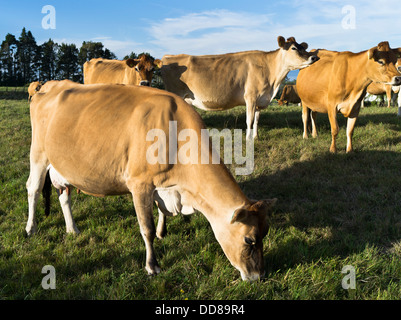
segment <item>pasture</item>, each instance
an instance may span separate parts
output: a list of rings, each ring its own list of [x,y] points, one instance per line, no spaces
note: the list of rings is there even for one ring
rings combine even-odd
[[[164,240],[155,240],[155,249],[162,271],[158,276],[148,277],[145,270],[145,249],[130,196],[99,198],[73,192],[72,209],[77,226],[81,232],[79,236],[66,235],[64,220],[54,188],[52,195],[52,208],[49,217],[44,216],[43,200],[38,205],[38,233],[29,239],[24,235],[28,209],[25,184],[29,174],[30,123],[28,101],[24,100],[0,100],[0,299],[163,299],[167,300],[208,299],[399,299],[401,294],[401,119],[396,117],[396,108],[367,107],[362,110],[354,132],[354,153],[346,154],[345,119],[339,114],[340,133],[337,142],[338,154],[329,154],[331,135],[327,115],[319,114],[317,118],[319,138],[303,140],[300,106],[279,107],[275,103],[261,113],[259,125],[259,138],[255,143],[255,169],[252,175],[235,177],[248,197],[256,199],[277,197],[278,201],[270,221],[270,230],[264,240],[264,252],[266,279],[251,283],[241,281],[239,272],[231,266],[215,238],[208,222],[200,213],[187,217],[179,216],[167,219],[168,234]],[[245,108],[238,107],[226,112],[200,112],[208,128],[241,128],[245,137]],[[44,265],[53,265],[56,271],[56,290],[44,290],[40,284],[44,276],[41,272]],[[345,265],[352,265],[356,271],[356,289],[344,290],[341,285],[344,275],[340,272]],[[156,207],[154,213],[157,222]]]

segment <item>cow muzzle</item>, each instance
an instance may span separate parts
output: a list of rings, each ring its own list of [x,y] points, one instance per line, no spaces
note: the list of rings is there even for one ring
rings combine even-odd
[[[140,81],[139,85],[142,86],[150,86],[150,82],[146,80],[142,80],[144,81]]]
[[[255,272],[254,272],[250,274],[246,274],[241,271],[241,277],[243,281],[249,281],[251,282],[259,280],[264,278],[265,276],[265,272],[262,273],[262,274]]]
[[[401,76],[395,76],[397,77],[393,77],[391,84],[391,85],[396,86],[397,86],[401,85]]]

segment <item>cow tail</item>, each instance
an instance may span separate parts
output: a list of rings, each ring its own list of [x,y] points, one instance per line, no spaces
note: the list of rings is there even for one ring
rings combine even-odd
[[[50,203],[51,197],[52,185],[49,172],[51,170],[48,170],[46,174],[46,176],[44,186],[42,191],[43,199],[44,197],[45,209],[45,215],[48,216],[50,212],[50,208],[51,202]]]

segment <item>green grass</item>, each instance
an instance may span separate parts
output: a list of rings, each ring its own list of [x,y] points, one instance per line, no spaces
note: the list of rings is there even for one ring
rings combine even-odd
[[[186,217],[180,216],[168,219],[168,236],[162,240],[155,240],[155,249],[162,272],[156,277],[147,277],[145,269],[145,250],[130,196],[99,198],[73,193],[72,200],[74,217],[81,234],[77,236],[66,235],[64,220],[54,191],[52,197],[52,209],[49,217],[45,217],[42,200],[39,204],[37,218],[39,230],[35,236],[26,238],[25,231],[28,209],[25,185],[29,173],[30,124],[28,103],[24,100],[0,100],[0,299],[165,299],[169,300],[198,299],[399,299],[401,292],[401,181],[400,175],[401,151],[401,119],[396,117],[396,108],[369,107],[362,110],[354,132],[354,153],[346,154],[345,119],[339,114],[340,133],[338,140],[338,153],[333,155],[328,152],[331,136],[327,115],[317,115],[319,138],[302,140],[301,110],[298,106],[280,107],[273,105],[261,113],[258,139],[255,144],[255,170],[251,176],[235,176],[241,187],[250,198],[258,199],[278,197],[278,201],[270,222],[270,229],[264,241],[266,280],[251,283],[241,281],[239,273],[231,266],[214,237],[208,221],[199,213]],[[200,112],[209,128],[245,128],[245,108],[236,108],[226,112]],[[342,267],[352,265],[356,270],[356,290],[344,290],[341,285]],[[41,271],[44,265],[53,265],[56,271],[56,290],[44,290],[40,284],[44,275]]]

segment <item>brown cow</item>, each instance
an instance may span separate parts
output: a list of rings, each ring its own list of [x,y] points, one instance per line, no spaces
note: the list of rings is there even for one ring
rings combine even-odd
[[[336,139],[338,132],[337,113],[341,112],[348,119],[347,126],[347,152],[352,151],[352,136],[356,120],[359,114],[362,99],[365,97],[368,85],[375,81],[391,85],[401,85],[401,77],[395,66],[400,49],[391,49],[388,42],[380,42],[378,46],[359,53],[318,50],[317,54],[320,60],[309,68],[300,71],[297,80],[297,90],[302,102],[304,130],[303,138],[307,138],[308,108],[312,110],[312,116],[317,112],[328,113],[332,135],[331,152],[336,152]],[[312,121],[313,130],[316,134],[315,121]]]
[[[139,59],[128,59],[123,61],[117,60],[111,60],[99,58],[85,62],[83,67],[84,77],[84,83],[87,84],[104,83],[127,84],[150,86],[155,68],[160,68],[162,64],[159,59],[154,60],[148,55],[143,54]]]
[[[246,118],[247,126],[247,139],[252,138],[252,126],[253,128],[253,138],[257,138],[257,126],[261,109],[266,108],[277,93],[279,86],[290,70],[301,69],[309,66],[317,60],[317,56],[306,51],[308,45],[304,43],[298,44],[292,36],[286,40],[281,35],[278,39],[279,49],[270,52],[256,51],[250,51],[218,55],[192,56],[183,54],[174,56],[166,55],[162,58],[163,64],[161,71],[166,90],[175,93],[183,98],[189,103],[203,110],[226,110],[237,106],[246,104],[247,112]]]
[[[177,212],[188,214],[198,210],[203,213],[210,223],[216,238],[232,265],[240,271],[243,280],[255,280],[264,275],[263,240],[268,230],[267,215],[277,199],[256,201],[247,198],[223,163],[212,164],[212,145],[209,137],[204,134],[205,127],[199,114],[179,97],[169,92],[142,86],[107,84],[83,85],[75,84],[70,81],[52,81],[46,89],[36,94],[31,105],[32,142],[30,154],[30,173],[27,183],[29,210],[26,232],[30,235],[36,232],[35,212],[40,192],[45,184],[47,170],[54,170],[53,182],[59,181],[60,188],[74,186],[86,193],[99,196],[126,194],[132,195],[140,230],[146,246],[146,269],[150,275],[159,273],[160,269],[154,253],[153,242],[156,233],[153,217],[153,200],[164,212],[173,214]],[[71,195],[63,191],[59,196],[68,232],[74,233],[78,232],[71,214]],[[181,161],[164,161],[178,154],[178,158],[188,150],[198,151],[188,164]],[[177,136],[169,131],[171,123],[175,123]],[[185,138],[188,131],[192,132],[191,139],[179,139],[183,132]],[[154,145],[160,146],[156,153]],[[205,154],[210,163],[205,163]]]
[[[281,105],[286,104],[288,107],[288,103],[292,103],[297,104],[301,102],[301,101],[297,92],[296,85],[285,85],[282,92],[280,99],[278,101],[278,105],[283,106]]]

